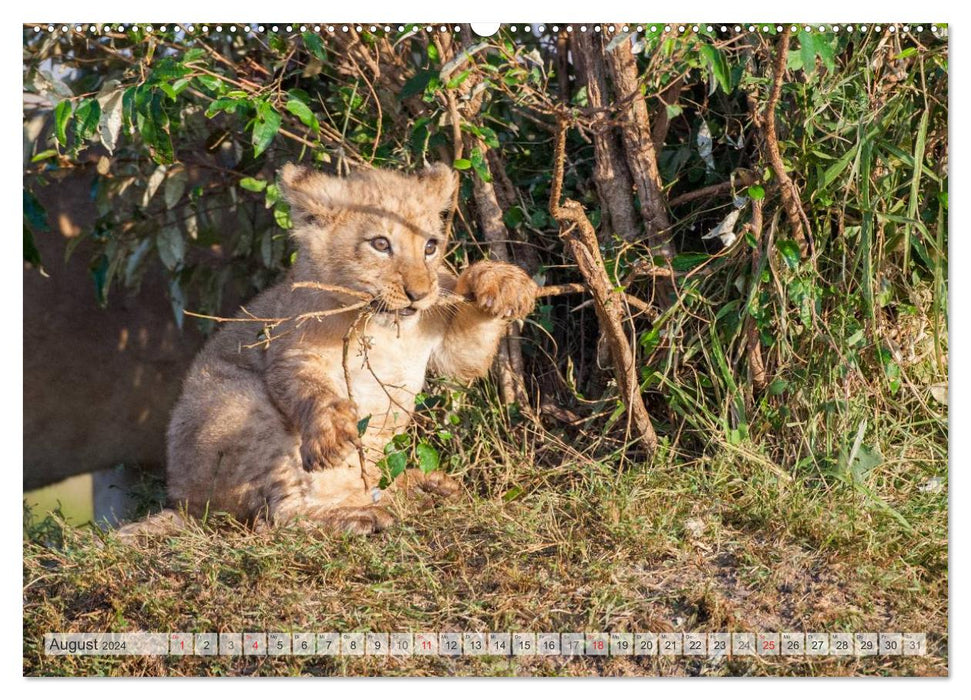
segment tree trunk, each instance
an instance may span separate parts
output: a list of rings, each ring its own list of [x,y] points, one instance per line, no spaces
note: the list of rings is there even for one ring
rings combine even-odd
[[[628,165],[639,196],[641,213],[648,242],[655,255],[661,255],[668,259],[674,257],[669,232],[670,224],[667,214],[667,205],[662,189],[646,100],[641,93],[635,59],[628,41],[622,41],[609,52],[600,39],[603,50],[606,54],[618,101],[626,104],[621,117],[621,129]]]
[[[606,109],[610,102],[608,94],[603,52],[599,49],[600,41],[586,32],[576,36],[575,43],[578,68],[587,89],[588,104],[596,114],[593,124],[593,136],[595,163],[594,176],[605,221],[609,222],[610,228],[627,242],[641,239],[642,231],[638,224],[633,199],[633,184],[615,132],[606,122]],[[601,227],[602,238],[607,228]]]

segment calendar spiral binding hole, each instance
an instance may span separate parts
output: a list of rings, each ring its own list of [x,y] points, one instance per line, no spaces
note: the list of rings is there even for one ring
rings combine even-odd
[[[548,34],[594,32],[608,35],[634,33],[648,36],[671,35],[688,35],[701,33],[731,36],[747,33],[768,34],[790,32],[864,34],[868,32],[920,34],[928,31],[943,38],[947,33],[947,25],[934,23],[848,24],[734,24],[581,24],[553,25],[525,24],[500,25],[508,34],[541,36]],[[265,25],[255,24],[107,24],[27,24],[34,32],[87,34],[136,33],[165,33],[171,29],[178,34],[196,36],[220,34],[234,35],[287,34],[308,33],[325,34],[368,33],[376,35],[462,32],[462,25],[438,24],[284,24]]]

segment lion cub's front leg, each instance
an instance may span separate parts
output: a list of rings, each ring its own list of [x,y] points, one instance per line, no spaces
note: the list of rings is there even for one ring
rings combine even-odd
[[[434,372],[464,380],[468,380],[485,375],[491,366],[500,340],[505,333],[509,321],[525,318],[534,309],[537,286],[525,271],[512,264],[490,261],[480,261],[467,268],[455,282],[454,292],[465,297],[470,303],[461,305],[456,311],[431,359],[431,368]]]
[[[341,396],[330,383],[326,360],[317,352],[296,348],[291,348],[272,355],[269,359],[266,377],[267,388],[277,406],[300,433],[300,450],[303,467],[308,471],[339,466],[359,443],[357,409],[353,402]]]

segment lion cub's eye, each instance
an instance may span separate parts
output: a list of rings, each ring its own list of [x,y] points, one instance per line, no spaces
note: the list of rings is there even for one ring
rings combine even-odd
[[[388,252],[391,250],[391,246],[390,242],[387,238],[383,237],[377,237],[370,240],[372,247],[376,250],[380,252]]]
[[[424,251],[426,256],[429,257],[433,256],[437,252],[439,243],[436,239],[431,239],[426,242]]]

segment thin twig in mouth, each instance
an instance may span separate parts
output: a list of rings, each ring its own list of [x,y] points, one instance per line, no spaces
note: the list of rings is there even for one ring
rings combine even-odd
[[[305,288],[342,294],[370,301],[374,299],[374,295],[360,291],[341,286],[321,283],[312,281],[303,281],[293,283],[291,289]]]
[[[349,296],[362,300],[356,303],[331,309],[309,312],[289,317],[263,318],[255,316],[244,307],[240,307],[244,315],[240,317],[224,317],[202,314],[186,310],[185,315],[221,323],[236,322],[261,323],[267,326],[268,338],[253,345],[262,345],[270,341],[269,332],[282,323],[293,321],[298,326],[308,320],[318,320],[326,317],[367,308],[373,313],[393,313],[400,336],[400,325],[401,309],[389,310],[385,301],[375,295],[341,286],[310,281],[292,283],[291,289],[310,289]],[[472,303],[470,299],[446,289],[441,289],[434,305],[422,310],[417,310],[418,314],[444,312],[451,308]],[[537,298],[589,291],[583,283],[569,283],[538,288]],[[629,304],[640,311],[651,311],[650,306],[645,302],[631,295],[624,294]]]

